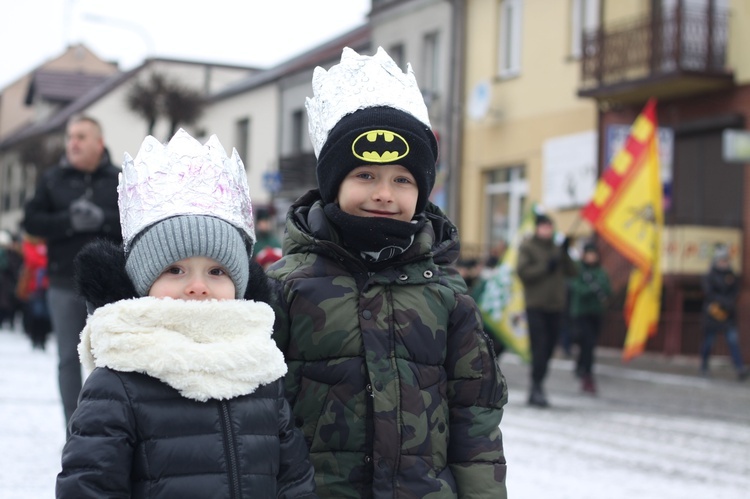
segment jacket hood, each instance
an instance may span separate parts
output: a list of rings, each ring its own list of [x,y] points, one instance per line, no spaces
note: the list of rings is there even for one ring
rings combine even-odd
[[[287,236],[283,244],[284,255],[288,254],[308,252],[325,254],[340,258],[353,258],[349,252],[342,247],[341,240],[336,228],[328,220],[323,210],[324,205],[318,189],[310,191],[298,199],[290,208],[287,214],[286,225]],[[431,257],[437,265],[447,265],[457,261],[460,250],[457,228],[437,206],[428,201],[424,213],[428,221],[423,228],[415,237],[414,242],[408,250],[394,260],[395,263]]]
[[[123,300],[100,307],[87,320],[78,349],[82,364],[90,370],[100,366],[123,372],[141,372],[158,379],[179,391],[184,397],[200,401],[212,399],[227,399],[252,393],[258,386],[270,383],[282,377],[287,370],[283,355],[271,338],[275,314],[268,304],[244,300],[208,301],[188,301],[165,298],[144,297],[130,300]]]

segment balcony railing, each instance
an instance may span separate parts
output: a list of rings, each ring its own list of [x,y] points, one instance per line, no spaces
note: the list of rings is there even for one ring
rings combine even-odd
[[[728,14],[724,11],[707,11],[678,5],[672,13],[631,21],[588,32],[583,36],[582,77],[580,95],[599,97],[608,94],[608,90],[626,84],[646,83],[667,77],[694,77],[707,78],[732,76],[726,65]]]

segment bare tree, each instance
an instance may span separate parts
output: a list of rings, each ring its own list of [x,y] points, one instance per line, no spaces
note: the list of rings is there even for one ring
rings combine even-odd
[[[161,113],[161,103],[167,84],[165,77],[154,72],[148,82],[136,82],[131,88],[127,95],[127,102],[130,109],[145,119],[147,123],[147,134],[153,135],[156,122]]]
[[[164,101],[165,113],[169,119],[170,123],[170,137],[175,133],[181,124],[193,124],[201,115],[205,107],[205,100],[199,92],[190,89],[176,84],[172,84],[167,89],[164,96]]]
[[[153,135],[156,122],[162,116],[170,122],[169,138],[175,133],[181,124],[192,124],[199,118],[205,107],[205,100],[201,93],[184,86],[176,82],[170,81],[163,75],[154,72],[147,83],[137,82],[132,86],[127,96],[128,107],[146,120],[148,125],[148,134]]]

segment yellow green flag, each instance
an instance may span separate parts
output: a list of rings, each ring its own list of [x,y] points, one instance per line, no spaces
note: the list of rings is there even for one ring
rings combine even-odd
[[[534,223],[533,206],[524,218],[517,235],[507,249],[501,263],[486,276],[484,287],[478,302],[486,330],[509,350],[515,353],[525,362],[530,362],[530,349],[523,291],[523,286],[516,272],[516,268],[520,243],[525,235],[533,231]]]

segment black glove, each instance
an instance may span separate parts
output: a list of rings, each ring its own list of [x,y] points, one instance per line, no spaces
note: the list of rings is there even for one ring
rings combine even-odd
[[[87,199],[81,198],[72,203],[70,207],[71,224],[74,231],[79,232],[93,232],[100,229],[104,222],[104,213],[102,209]]]
[[[569,249],[570,245],[572,241],[572,237],[570,236],[566,236],[563,241],[561,245],[562,250],[567,253]]]
[[[556,258],[550,258],[550,259],[547,264],[547,272],[550,273],[554,273],[557,268],[558,264],[558,259]]]

